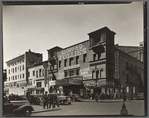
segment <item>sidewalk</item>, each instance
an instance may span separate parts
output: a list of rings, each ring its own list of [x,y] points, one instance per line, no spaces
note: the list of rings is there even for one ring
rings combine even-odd
[[[120,100],[98,100],[98,102],[103,103],[108,103],[119,102],[123,102],[123,99],[118,99]],[[94,98],[93,100],[91,99],[84,99],[81,101],[88,102],[97,102]]]
[[[34,111],[31,112],[33,113],[46,112],[59,110],[62,108],[57,108],[57,107],[53,109],[54,108],[50,108],[46,109],[48,108],[43,109],[43,106],[37,105],[32,105],[32,106],[34,110]]]

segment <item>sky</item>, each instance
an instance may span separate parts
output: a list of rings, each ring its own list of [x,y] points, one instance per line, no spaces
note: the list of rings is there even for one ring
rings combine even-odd
[[[65,48],[78,43],[89,39],[88,33],[92,32],[106,26],[111,30],[116,33],[115,38],[115,44],[123,45],[128,46],[139,46],[139,42],[143,42],[143,2],[133,2],[129,4],[111,4],[77,5],[25,5],[3,6],[3,55],[4,70],[7,67],[5,62],[23,54],[30,49],[31,51],[43,54],[43,61],[48,60],[48,54],[47,50],[56,46],[60,47]]]

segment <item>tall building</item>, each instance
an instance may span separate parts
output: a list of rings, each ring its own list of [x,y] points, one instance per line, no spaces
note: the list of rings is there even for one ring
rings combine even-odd
[[[13,94],[24,95],[25,93],[25,89],[23,88],[29,84],[28,77],[28,66],[34,64],[34,63],[38,63],[42,62],[42,54],[31,52],[30,49],[27,53],[26,51],[25,54],[21,55],[6,62],[7,66],[7,80],[8,81],[4,82],[4,86],[5,88],[9,88],[9,94]]]

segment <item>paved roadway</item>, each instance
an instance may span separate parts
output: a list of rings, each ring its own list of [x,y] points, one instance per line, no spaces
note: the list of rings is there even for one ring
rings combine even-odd
[[[53,108],[49,109],[43,109],[42,106],[37,105],[33,105],[33,107],[35,110],[32,114],[31,116],[75,116],[79,115],[83,116],[85,115],[89,116],[96,115],[120,115],[120,111],[122,108],[122,106],[123,102],[118,102],[106,103],[108,102],[102,103],[93,101],[89,100],[91,101],[74,102],[73,101],[71,105],[60,105],[60,108],[57,108],[57,106],[54,110]],[[128,114],[138,116],[144,116],[144,102],[143,100],[137,101],[132,102],[129,101],[125,102],[126,107],[128,111]]]

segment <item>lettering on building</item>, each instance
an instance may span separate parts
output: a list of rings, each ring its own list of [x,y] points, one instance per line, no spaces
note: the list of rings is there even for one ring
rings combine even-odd
[[[86,53],[86,48],[82,46],[84,45],[80,44],[78,45],[77,45],[73,47],[69,48],[65,50],[62,50],[62,51],[59,57],[59,60],[64,59],[71,58],[72,57],[79,56]]]

